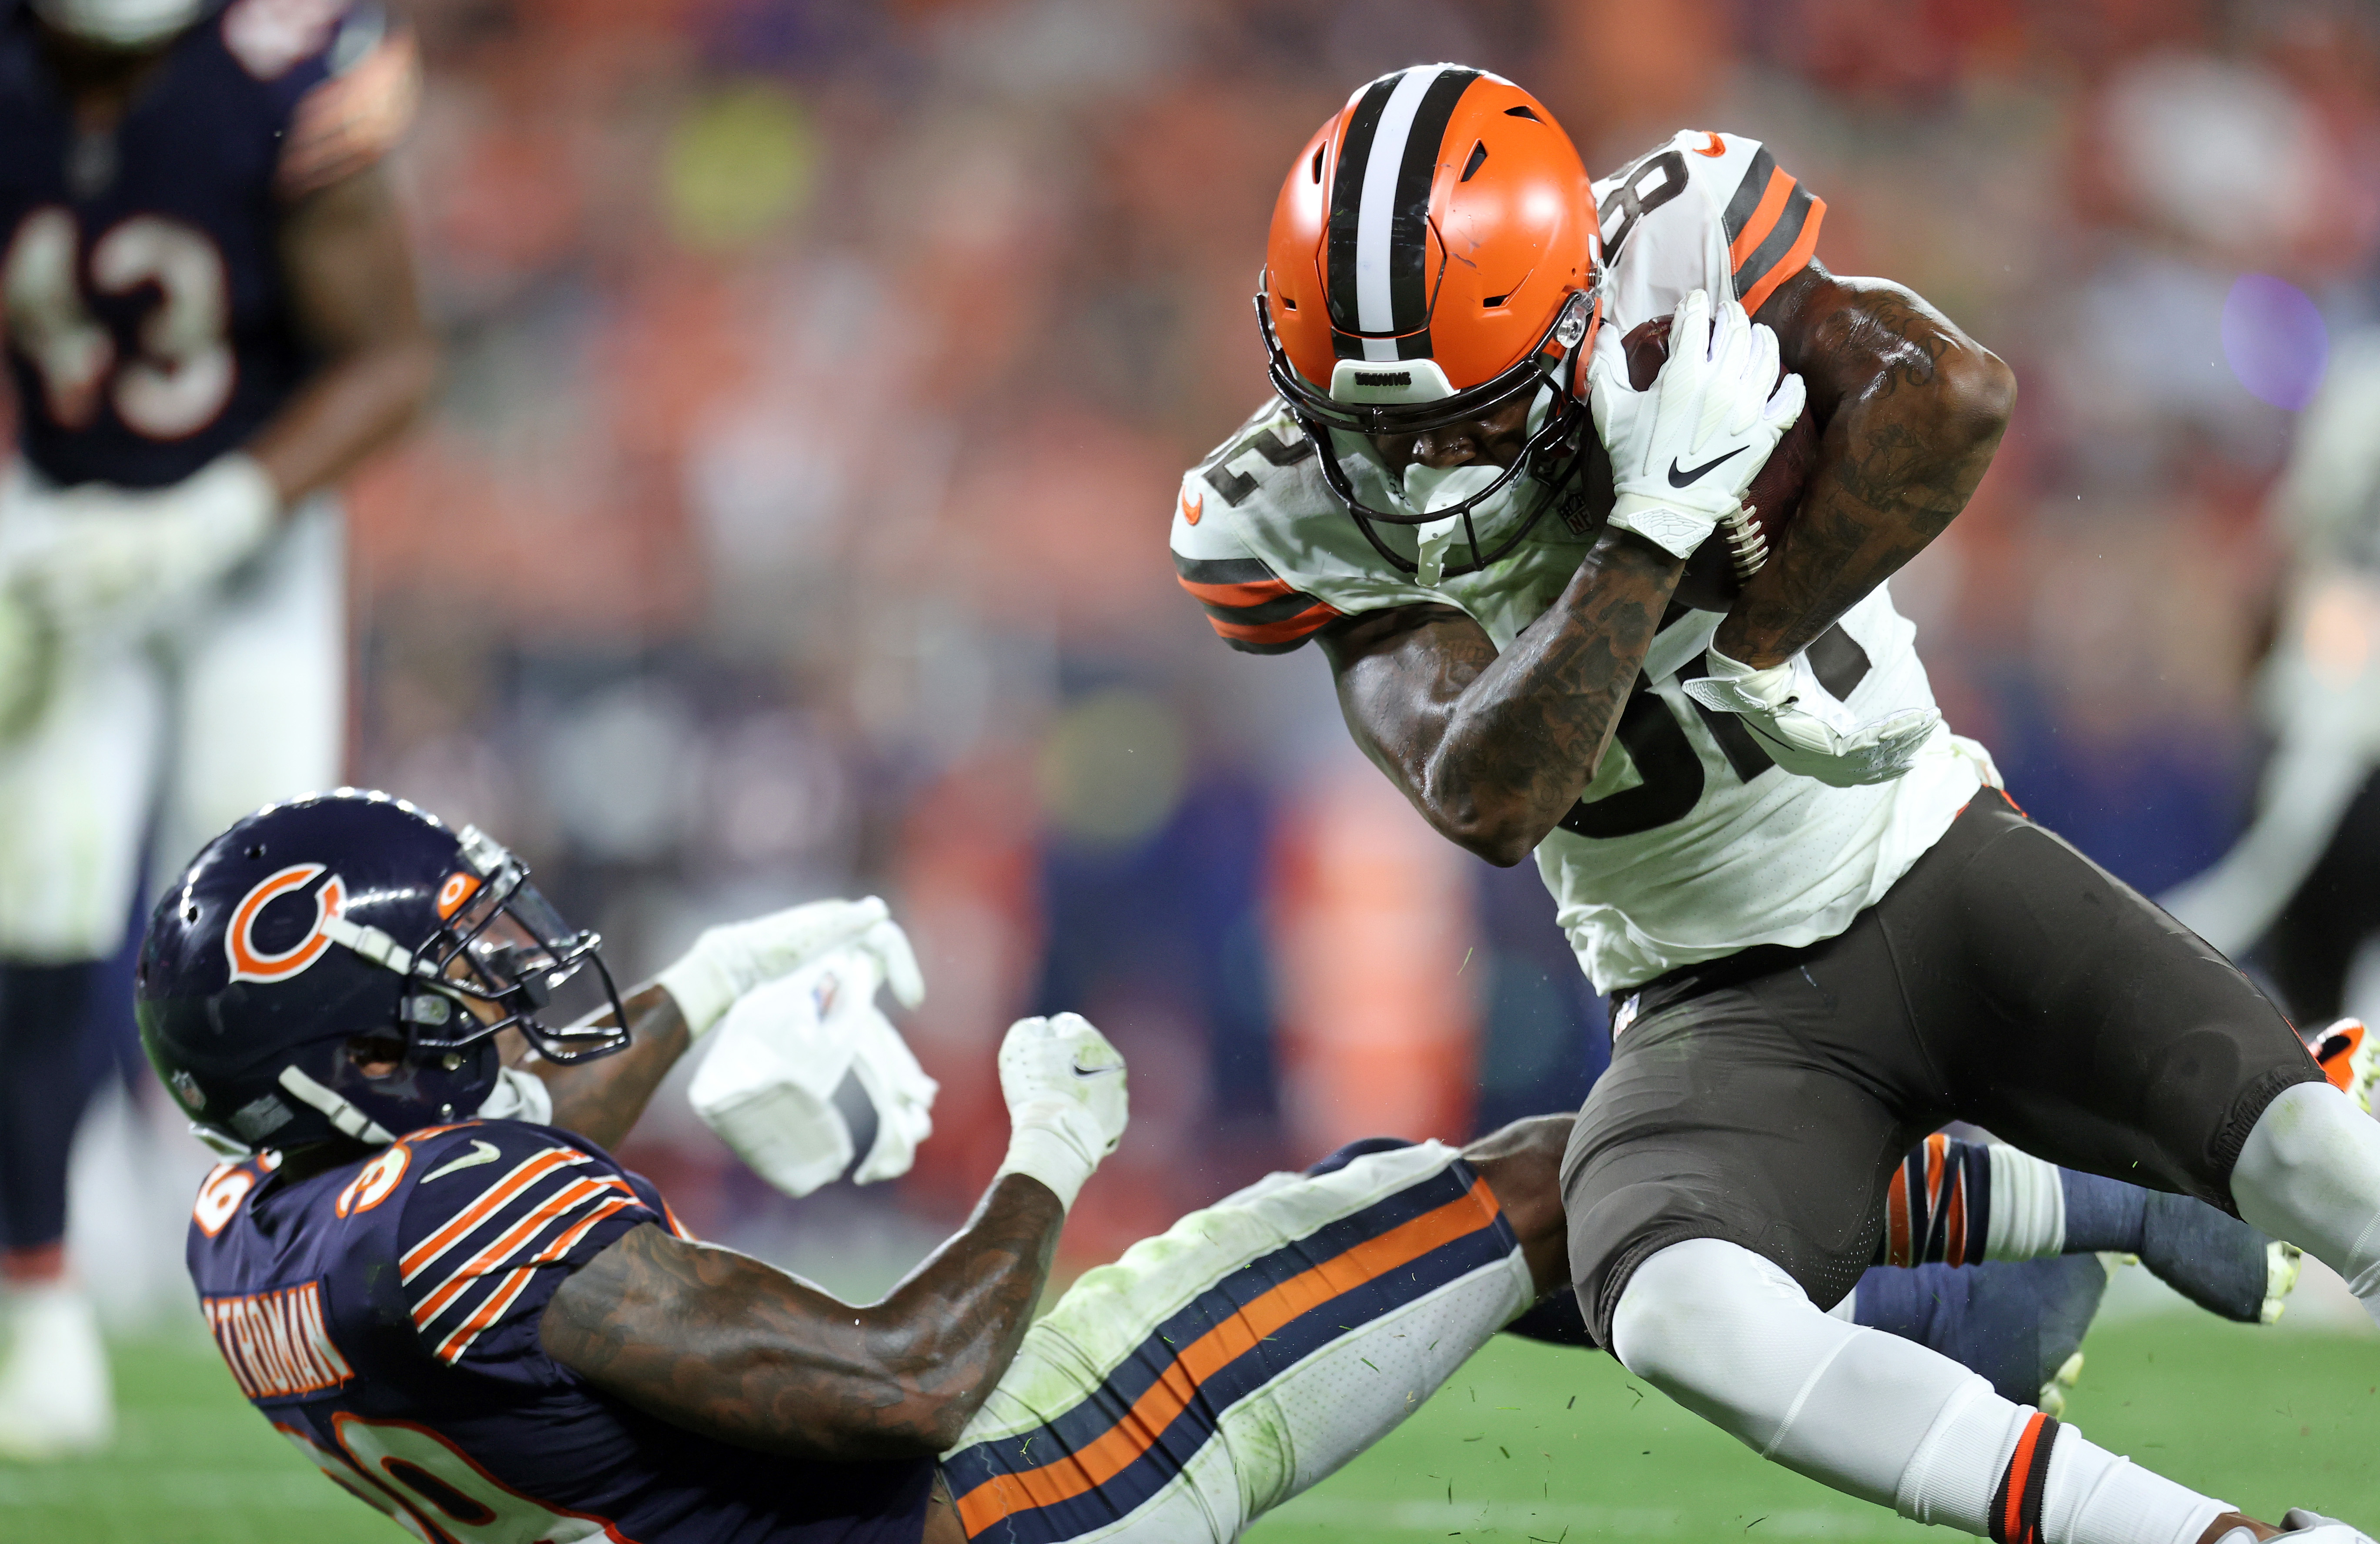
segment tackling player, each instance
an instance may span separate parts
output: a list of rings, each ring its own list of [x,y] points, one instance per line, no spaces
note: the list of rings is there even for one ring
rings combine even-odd
[[[1558,1170],[1570,1116],[1527,1120],[1463,1149],[1388,1140],[1354,1144],[1302,1174],[1273,1174],[1086,1275],[1029,1330],[1067,1205],[1124,1127],[1124,1066],[1095,1029],[1072,1015],[1013,1027],[998,1062],[1015,1131],[1007,1159],[970,1223],[880,1303],[853,1307],[751,1259],[687,1239],[653,1187],[607,1157],[673,1062],[747,994],[844,946],[873,949],[898,992],[916,998],[915,965],[879,902],[824,902],[710,931],[650,985],[620,997],[589,935],[567,929],[502,847],[381,796],[344,792],[267,808],[212,842],[158,906],[140,953],[142,1039],[162,1079],[217,1146],[250,1150],[211,1173],[195,1204],[188,1257],[211,1330],[243,1392],[330,1477],[429,1540],[508,1544],[559,1538],[1068,1540],[1087,1536],[1226,1540],[1398,1425],[1475,1348],[1549,1290],[1569,1304]],[[2018,1210],[1999,1217],[2000,1164],[1935,1143],[1913,1156],[1898,1248],[1913,1260],[2057,1247]],[[1986,1356],[2029,1385],[2068,1352],[2041,1343],[2081,1329],[2017,1312]],[[534,1080],[500,1066],[496,1037],[513,1031],[537,1048]],[[2041,1265],[2097,1273],[2089,1257]],[[571,995],[604,1010],[572,1020]]]
[[[66,1156],[97,1075],[96,1040],[119,1039],[127,922],[137,913],[145,846],[179,859],[238,813],[289,790],[336,782],[345,732],[344,564],[333,486],[413,416],[431,387],[435,354],[418,310],[402,222],[377,162],[407,123],[417,86],[411,45],[370,0],[32,0],[0,10],[0,284],[19,453],[0,484],[0,1040],[12,1072],[0,1085],[0,1271],[9,1290],[9,1352],[0,1367],[0,1454],[36,1458],[100,1445],[112,1427],[106,1371],[91,1311],[65,1272]]]
[[[1987,752],[1946,730],[1885,578],[1955,517],[1990,459],[2014,398],[2008,369],[1904,287],[1831,275],[1813,257],[1826,206],[1755,140],[1689,131],[1592,183],[1543,104],[1493,75],[1436,65],[1396,71],[1360,89],[1293,160],[1277,204],[1258,306],[1277,398],[1185,479],[1171,537],[1178,573],[1229,643],[1266,653],[1320,639],[1354,738],[1439,832],[1500,864],[1536,855],[1584,968],[1614,1000],[1615,1059],[1580,1115],[1564,1164],[1572,1279],[1593,1332],[1630,1368],[1777,1461],[1913,1517],[2000,1538],[2238,1544],[2275,1530],[2124,1462],[1918,1345],[1827,1317],[1872,1258],[1895,1154],[1955,1116],[2074,1168],[2201,1198],[2321,1257],[2380,1315],[2380,1129],[2319,1070],[2284,1018],[2222,957],[2022,814],[2001,792]],[[1806,401],[1818,427],[1795,519],[1742,503]],[[1670,317],[1668,361],[1646,390],[1633,385],[1622,334]],[[2362,1538],[2347,1526],[2293,1512],[2295,1538]],[[1681,579],[1714,557],[1742,592]]]

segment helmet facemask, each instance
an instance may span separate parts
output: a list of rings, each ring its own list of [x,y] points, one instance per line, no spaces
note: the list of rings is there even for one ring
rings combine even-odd
[[[411,1058],[458,1053],[506,1029],[517,1029],[543,1059],[566,1065],[611,1055],[631,1043],[626,1011],[602,956],[599,933],[571,929],[528,880],[528,867],[475,827],[465,827],[457,838],[467,866],[448,876],[437,899],[443,925],[408,954],[383,932],[334,919],[323,925],[337,942],[407,977],[395,1015]],[[608,1009],[611,1024],[596,1023]]]
[[[1441,565],[1426,582],[1478,572],[1512,553],[1583,471],[1582,447],[1592,419],[1584,385],[1585,362],[1600,322],[1600,274],[1595,285],[1570,294],[1533,349],[1506,370],[1482,383],[1426,402],[1349,403],[1310,383],[1296,370],[1278,338],[1266,285],[1254,298],[1267,353],[1269,381],[1315,447],[1324,480],[1378,553],[1402,573],[1422,574],[1426,565],[1393,550],[1374,528],[1374,523],[1415,528],[1459,522],[1466,557]],[[1366,437],[1415,435],[1480,419],[1520,398],[1549,397],[1543,418],[1501,473],[1470,495],[1426,511],[1378,508],[1362,499],[1339,455],[1332,430]],[[1536,500],[1492,550],[1486,549],[1475,520],[1526,477],[1539,484]]]

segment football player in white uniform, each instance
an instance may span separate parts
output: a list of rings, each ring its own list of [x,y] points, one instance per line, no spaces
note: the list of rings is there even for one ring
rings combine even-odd
[[[1948,731],[1884,580],[1957,515],[1988,463],[2014,400],[2009,370],[1902,286],[1832,276],[1814,258],[1825,206],[1754,140],[1688,131],[1594,183],[1544,106],[1506,80],[1451,65],[1398,70],[1360,89],[1296,156],[1276,208],[1258,308],[1277,399],[1184,480],[1172,535],[1178,573],[1228,642],[1264,652],[1320,639],[1355,740],[1443,834],[1504,865],[1535,853],[1585,970],[1616,1000],[1614,1060],[1574,1126],[1563,1173],[1572,1282],[1593,1334],[1627,1366],[1771,1458],[1912,1517],[2003,1539],[2241,1544],[2279,1531],[2112,1455],[1927,1349],[1827,1316],[1872,1258],[1895,1154],[1948,1120],[1964,1117],[2060,1164],[2200,1198],[2324,1258],[2380,1314],[2380,1128],[2324,1076],[2282,1015],[2215,951],[2021,814],[1980,747]],[[1806,410],[1807,476],[1748,511],[1745,495]],[[1626,334],[1668,316],[1668,362],[1639,386]],[[2291,1538],[2361,1539],[2346,1526],[2292,1512]]]
[[[2380,928],[2380,902],[2368,880],[2380,852],[2380,331],[2367,330],[2340,340],[2317,398],[2301,423],[2291,460],[2272,502],[2278,525],[2293,553],[2274,643],[2257,683],[2257,706],[2274,742],[2250,828],[2217,865],[2161,898],[2173,914],[2229,955],[2253,957],[2302,1025],[2327,1025],[2353,1006],[2346,999],[2358,952]],[[2333,1025],[2331,1038],[2353,1037],[2362,1076],[2376,1060],[2358,1025]]]
[[[370,0],[32,0],[0,15],[0,281],[19,454],[0,478],[0,1273],[8,1286],[8,1346],[0,1368],[0,1454],[36,1458],[100,1445],[112,1427],[106,1371],[90,1307],[66,1273],[66,1152],[111,1042],[129,1042],[128,927],[143,869],[170,874],[212,832],[272,797],[337,782],[346,730],[343,536],[329,491],[415,413],[431,387],[436,353],[418,310],[405,230],[378,161],[406,126],[419,87],[410,39]]]

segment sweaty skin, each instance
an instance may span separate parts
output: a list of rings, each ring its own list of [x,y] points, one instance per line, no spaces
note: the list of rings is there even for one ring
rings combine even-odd
[[[293,324],[321,362],[306,383],[244,447],[269,475],[286,510],[308,494],[335,484],[409,423],[431,395],[440,365],[437,345],[421,316],[405,226],[392,192],[379,169],[369,168],[301,196],[283,208],[279,246]],[[169,45],[132,51],[103,48],[42,26],[45,56],[74,103],[79,130],[101,135],[113,129],[165,56]]]
[[[834,1461],[935,1457],[951,1449],[1014,1358],[1044,1289],[1064,1211],[1040,1182],[1014,1173],[996,1182],[967,1225],[876,1305],[851,1306],[796,1278],[729,1250],[685,1242],[650,1224],[624,1235],[558,1289],[539,1324],[547,1354],[616,1397],[683,1429],[747,1448]],[[1572,1117],[1558,1114],[1517,1123],[1469,1146],[1464,1154],[1496,1196],[1517,1236],[1540,1295],[1567,1280],[1567,1248],[1559,1193],[1559,1167]],[[958,1544],[965,1535],[939,1484],[924,1536],[929,1544]]]
[[[1500,656],[1478,624],[1450,605],[1415,604],[1351,616],[1318,633],[1353,736],[1438,831],[1503,867],[1521,862],[1560,821],[1595,775],[1683,565],[1631,536],[1608,531],[1591,550],[1561,598]],[[1718,629],[1714,644],[1733,659],[1766,668],[1805,647],[1941,531],[1971,495],[2004,431],[2015,391],[2009,369],[1904,287],[1876,279],[1838,279],[1815,263],[1779,288],[1754,318],[1777,331],[1784,365],[1803,376],[1809,406],[1827,423],[1800,514]],[[1414,459],[1434,467],[1510,462],[1520,447],[1519,407],[1409,440],[1375,441],[1393,471]]]

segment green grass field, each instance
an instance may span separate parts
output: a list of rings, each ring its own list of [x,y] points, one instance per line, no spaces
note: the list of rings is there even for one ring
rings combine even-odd
[[[1406,1538],[1526,1539],[1805,1538],[1853,1540],[1954,1537],[1908,1524],[1767,1465],[1628,1378],[1609,1357],[1499,1341],[1378,1449],[1254,1530],[1253,1544],[1340,1544]],[[2199,1316],[2137,1320],[2096,1332],[2070,1416],[2095,1440],[2270,1517],[2289,1504],[2309,1504],[2373,1526],[2380,1502],[2380,1338],[2257,1331]],[[204,1342],[175,1340],[118,1348],[125,1430],[118,1450],[104,1459],[39,1468],[0,1466],[0,1539],[18,1544],[382,1544],[402,1535],[327,1481],[245,1405]]]

